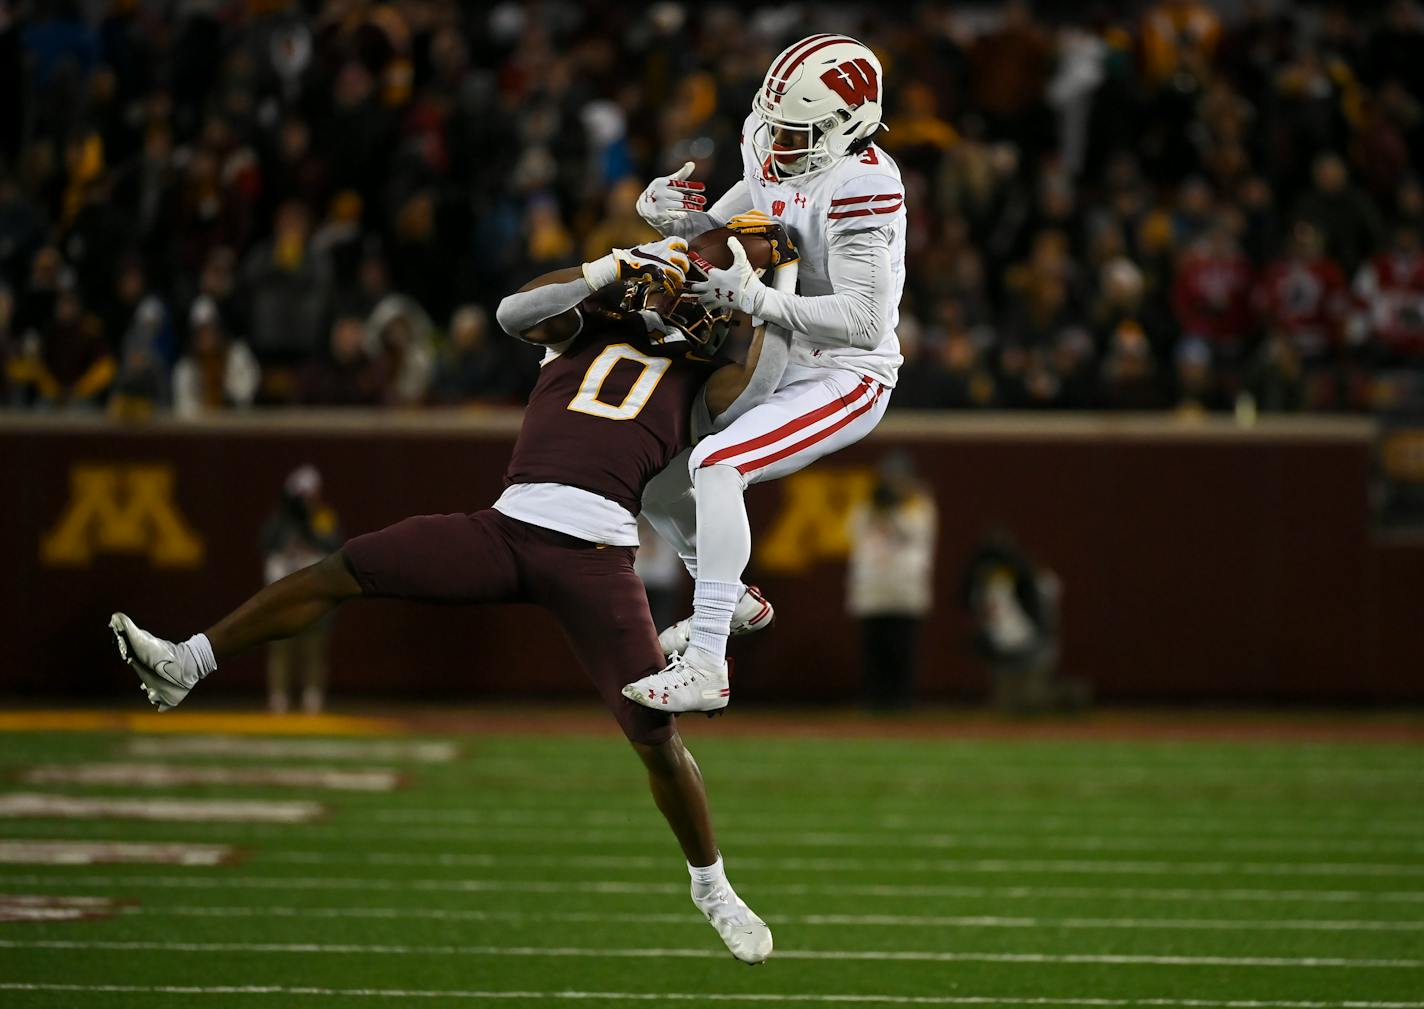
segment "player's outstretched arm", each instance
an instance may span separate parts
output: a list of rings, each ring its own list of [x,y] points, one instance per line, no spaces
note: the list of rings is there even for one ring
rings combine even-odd
[[[530,281],[517,292],[502,299],[496,311],[496,319],[507,334],[530,343],[544,345],[564,342],[576,336],[581,329],[582,319],[575,307],[592,293],[580,267],[548,272]]]
[[[708,210],[703,183],[690,178],[695,163],[688,162],[676,173],[653,180],[639,197],[637,207],[638,214],[662,235],[687,239],[721,226],[733,217],[752,209],[753,205],[745,180],[739,180]]]
[[[613,250],[608,255],[578,267],[552,271],[530,281],[517,292],[503,299],[496,312],[497,321],[508,334],[526,342],[542,345],[554,345],[572,340],[582,329],[582,317],[576,307],[594,292],[612,284],[640,278],[664,284],[672,291],[681,286],[688,267],[686,242],[677,237],[627,250]]]

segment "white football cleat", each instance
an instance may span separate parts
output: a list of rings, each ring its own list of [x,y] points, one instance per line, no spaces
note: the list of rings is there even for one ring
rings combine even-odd
[[[621,692],[629,700],[646,707],[671,713],[701,712],[716,713],[728,706],[730,693],[728,664],[722,659],[718,668],[707,670],[678,654],[672,654],[665,669],[626,685]]]
[[[724,882],[705,896],[699,897],[695,883],[693,889],[693,902],[713,926],[724,943],[735,958],[750,965],[761,964],[769,958],[773,949],[772,934],[766,923],[741,900],[728,884]]]
[[[141,681],[141,689],[158,710],[167,711],[178,705],[201,677],[194,671],[184,670],[182,658],[175,644],[150,634],[140,628],[125,614],[116,613],[111,616],[109,626],[115,637],[121,656],[137,673]]]
[[[734,610],[729,633],[733,637],[752,633],[773,626],[775,619],[774,608],[757,587],[748,585],[739,599]],[[665,655],[670,656],[684,654],[689,646],[691,637],[691,616],[670,626],[659,634],[659,643]]]

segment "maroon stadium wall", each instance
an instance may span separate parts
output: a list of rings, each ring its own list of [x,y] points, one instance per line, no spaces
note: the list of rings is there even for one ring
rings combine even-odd
[[[776,631],[735,646],[739,694],[787,700],[856,696],[858,630],[844,610],[845,509],[869,486],[872,465],[888,448],[907,448],[934,488],[941,515],[936,609],[924,637],[921,680],[925,696],[954,699],[982,692],[985,678],[969,651],[969,626],[955,599],[960,569],[977,539],[991,526],[1007,527],[1064,581],[1064,669],[1094,682],[1101,697],[1170,701],[1212,698],[1378,701],[1424,699],[1418,656],[1424,653],[1424,541],[1375,536],[1369,506],[1373,426],[1363,421],[1281,421],[1242,431],[1223,421],[1189,424],[1168,419],[1035,418],[892,415],[873,438],[788,480],[754,488],[749,495],[757,546],[751,573],[778,605]],[[12,418],[0,422],[0,473],[5,474],[0,539],[5,565],[0,622],[6,644],[0,690],[40,694],[128,691],[132,684],[115,658],[104,623],[111,609],[123,608],[153,630],[177,636],[199,629],[261,584],[257,535],[287,472],[303,462],[318,465],[348,534],[376,528],[410,514],[479,509],[495,499],[519,414],[495,412],[452,415],[305,415],[124,427],[98,422]],[[574,694],[585,689],[551,620],[529,607],[489,609],[360,602],[338,618],[333,676],[337,691],[438,695]],[[225,667],[220,685],[252,690],[261,680],[260,656]]]

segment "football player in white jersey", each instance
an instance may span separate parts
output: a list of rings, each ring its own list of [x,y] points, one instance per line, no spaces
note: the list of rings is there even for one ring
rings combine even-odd
[[[665,236],[689,237],[722,225],[749,231],[770,217],[785,224],[800,253],[799,292],[758,279],[735,241],[730,269],[708,269],[705,283],[689,285],[707,306],[734,307],[769,324],[756,371],[767,393],[759,402],[723,414],[707,436],[648,485],[643,500],[644,512],[661,535],[675,546],[696,581],[693,616],[661,634],[668,667],[625,686],[623,694],[639,704],[669,711],[713,711],[726,705],[729,693],[725,653],[727,636],[761,629],[772,622],[771,604],[740,580],[752,553],[743,493],[749,484],[785,476],[869,434],[883,415],[902,360],[895,332],[904,277],[906,218],[902,180],[895,162],[873,142],[882,125],[882,76],[879,61],[868,47],[845,35],[820,34],[797,41],[773,60],[740,137],[744,176],[707,210],[701,184],[689,179],[693,164],[651,183],[638,202],[639,214]]]

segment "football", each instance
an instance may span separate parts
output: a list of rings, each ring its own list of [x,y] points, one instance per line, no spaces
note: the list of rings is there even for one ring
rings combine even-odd
[[[728,238],[735,237],[741,244],[751,265],[759,274],[772,266],[774,261],[774,245],[766,236],[750,234],[739,234],[730,228],[722,227],[705,232],[692,239],[689,244],[689,257],[694,267],[688,279],[703,279],[708,266],[723,269],[732,265],[732,254],[727,245]]]
[[[775,262],[775,247],[770,237],[753,234],[741,234],[729,228],[721,227],[704,232],[690,240],[688,251],[690,267],[686,278],[688,282],[705,280],[709,268],[728,268],[732,262],[732,254],[727,245],[727,240],[734,237],[741,243],[750,263],[760,276]],[[645,305],[669,318],[677,311],[678,297],[657,291],[648,296]]]

